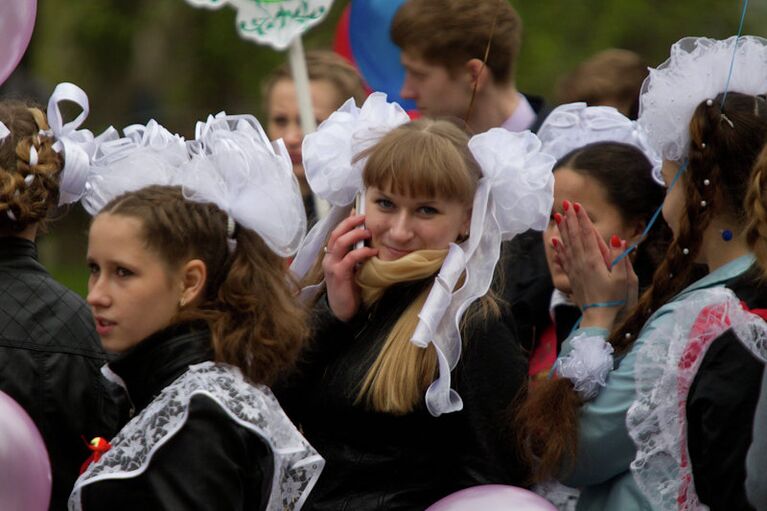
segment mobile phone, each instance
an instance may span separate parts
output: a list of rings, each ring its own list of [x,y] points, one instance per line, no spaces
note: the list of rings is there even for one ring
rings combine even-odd
[[[364,189],[356,194],[355,199],[355,210],[356,214],[365,214],[365,210]],[[366,240],[362,240],[355,243],[354,250],[362,248],[366,245]],[[362,224],[356,228],[359,229],[365,229],[365,225]]]

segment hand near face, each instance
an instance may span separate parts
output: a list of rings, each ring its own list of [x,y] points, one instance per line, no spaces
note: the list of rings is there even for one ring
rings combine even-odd
[[[322,265],[325,277],[329,305],[335,316],[342,321],[348,321],[354,317],[361,304],[361,295],[360,290],[355,281],[355,270],[357,265],[378,254],[378,249],[367,247],[353,249],[357,242],[368,240],[372,236],[368,230],[356,228],[364,223],[366,217],[362,215],[353,215],[340,222],[332,232],[327,245],[327,251],[323,259]]]
[[[556,254],[557,261],[567,274],[572,291],[572,298],[581,308],[594,304],[604,304],[615,302],[623,303],[605,307],[588,307],[584,312],[581,327],[594,326],[611,329],[618,313],[637,302],[638,282],[629,257],[625,257],[615,266],[611,268],[612,261],[626,250],[626,242],[615,236],[611,239],[610,247],[606,244],[591,222],[584,208],[577,203],[573,204],[567,202],[563,205],[564,215],[557,215],[561,240],[552,240]]]

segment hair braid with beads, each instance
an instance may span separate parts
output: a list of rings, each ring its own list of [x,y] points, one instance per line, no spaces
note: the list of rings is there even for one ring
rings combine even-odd
[[[22,231],[33,224],[41,224],[58,202],[59,190],[59,174],[63,166],[62,157],[52,148],[54,140],[38,133],[48,128],[45,116],[41,110],[18,101],[2,101],[0,105],[0,119],[10,131],[10,135],[0,144],[0,232],[8,234]],[[37,154],[37,162],[30,161],[33,153]]]
[[[765,160],[765,171],[752,173],[755,161],[767,137],[767,108],[754,108],[759,97],[729,92],[723,108],[721,94],[715,99],[701,102],[695,110],[689,125],[691,138],[687,168],[682,174],[677,186],[683,186],[685,199],[675,238],[669,247],[666,256],[655,272],[652,283],[623,321],[613,329],[608,338],[618,356],[630,350],[638,334],[651,315],[699,277],[694,263],[701,248],[704,232],[715,216],[725,215],[739,225],[746,225],[746,214],[761,209],[748,228],[747,236],[755,237],[752,232],[767,231],[767,214],[763,205],[756,202],[765,198],[767,179],[767,154]],[[576,456],[578,445],[578,410],[583,403],[569,379],[553,379],[542,383],[530,394],[517,419],[519,430],[518,436],[523,449],[535,464],[533,480],[542,481],[567,472]],[[763,236],[759,242],[767,262],[767,247]],[[746,193],[750,182],[752,191]]]

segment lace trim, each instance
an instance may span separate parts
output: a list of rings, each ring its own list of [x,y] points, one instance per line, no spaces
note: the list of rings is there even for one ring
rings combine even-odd
[[[698,291],[678,306],[674,313],[676,321],[670,321],[650,334],[638,352],[635,366],[637,397],[626,415],[629,433],[637,446],[637,454],[631,466],[635,481],[657,509],[687,511],[708,509],[699,501],[694,485],[687,447],[686,403],[689,390],[704,357],[712,342],[731,328],[740,341],[751,351],[763,359],[767,353],[767,325],[762,318],[745,310],[740,301],[729,289],[722,287]]]
[[[196,394],[207,395],[218,403],[237,423],[259,435],[270,447],[274,457],[274,477],[267,509],[271,511],[300,509],[317,481],[324,465],[324,460],[301,435],[283,411],[271,391],[263,385],[254,386],[246,381],[239,370],[229,365],[207,362],[190,366],[189,370],[167,387],[138,415],[125,426],[112,441],[112,448],[96,463],[91,464],[76,482],[69,503],[69,509],[81,511],[81,490],[89,484],[106,479],[120,479],[137,477],[149,468],[153,455],[183,427],[188,416],[190,399]]]

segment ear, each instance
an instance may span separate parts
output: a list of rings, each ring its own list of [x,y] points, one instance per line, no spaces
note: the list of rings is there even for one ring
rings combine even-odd
[[[489,69],[484,65],[482,60],[477,58],[470,59],[465,65],[465,68],[469,77],[472,88],[476,82],[477,92],[482,91],[486,86],[491,77]]]
[[[192,259],[183,265],[180,276],[181,280],[182,291],[180,299],[180,304],[184,305],[200,301],[202,297],[207,279],[207,268],[204,262],[199,259]]]

